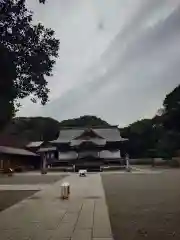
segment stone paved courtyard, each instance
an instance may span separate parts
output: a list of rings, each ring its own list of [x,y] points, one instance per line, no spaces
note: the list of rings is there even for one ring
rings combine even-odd
[[[85,178],[81,178],[76,174],[72,174],[68,177],[64,177],[64,181],[68,181],[71,185],[71,196],[69,200],[60,200],[60,186],[62,182],[61,180],[48,186],[32,196],[5,210],[0,213],[0,231],[2,240],[10,240],[8,239],[18,240],[33,239],[31,240],[41,239],[48,240],[65,239],[80,240],[78,239],[89,240],[104,240],[112,240],[112,235],[111,230],[105,198],[100,175],[99,173],[97,174],[90,174]]]
[[[37,173],[17,174],[16,184],[0,184],[0,194],[5,194],[5,188],[11,189],[11,191],[6,191],[6,195],[11,192],[18,193],[24,200],[0,212],[0,239],[5,240],[34,240],[38,239],[53,240],[59,239],[66,240],[113,240],[119,240],[123,239],[130,240],[139,240],[143,239],[152,240],[163,239],[167,240],[174,239],[180,239],[180,232],[179,228],[180,216],[180,187],[179,189],[180,174],[179,170],[168,169],[154,170],[146,168],[133,168],[132,173],[120,172],[88,173],[87,177],[81,178],[76,174],[72,173],[68,176],[58,173],[54,174],[50,173],[46,176],[42,176]],[[68,181],[71,186],[71,194],[69,200],[60,200],[60,186],[63,181]],[[28,189],[33,192],[22,191],[22,197],[19,189],[23,190]],[[39,189],[38,193],[32,194]],[[27,192],[27,196],[23,195]],[[31,178],[35,179],[28,181]],[[17,201],[21,200],[20,197]]]
[[[31,173],[33,174],[28,173],[26,174],[16,174],[12,177],[8,177],[7,175],[0,175],[0,211],[1,211],[30,196],[40,190],[44,189],[51,184],[59,180],[63,179],[63,178],[68,175],[61,174],[63,175],[52,174],[46,175],[42,175],[39,173]]]
[[[33,171],[31,175],[30,173],[24,174],[19,174],[15,173],[13,177],[9,177],[6,175],[0,175],[0,185],[22,185],[22,184],[26,185],[43,184],[50,184],[54,183],[59,180],[60,180],[65,176],[67,176],[67,174],[52,174],[50,173],[46,175],[42,175],[39,173],[33,173]]]

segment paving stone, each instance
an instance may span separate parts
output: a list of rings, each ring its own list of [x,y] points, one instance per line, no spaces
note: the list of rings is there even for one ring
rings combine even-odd
[[[59,236],[59,239],[66,238],[70,238],[73,234],[75,227],[75,225],[71,223],[64,223],[62,222],[59,227],[55,230],[54,231],[52,235],[53,240],[54,239],[58,239]]]
[[[31,240],[32,236],[32,233],[28,232],[30,231],[27,232],[23,230],[17,229],[19,230],[9,230],[1,231],[0,235],[0,239],[3,240]],[[47,240],[46,238],[45,240]]]
[[[94,221],[93,230],[93,237],[96,238],[111,238],[112,236],[111,232],[111,228],[108,214],[106,205],[105,200],[96,200],[95,203]]]
[[[60,221],[56,220],[44,220],[46,221],[41,221],[39,224],[39,228],[41,228],[43,230],[53,230],[57,229],[60,223]]]
[[[64,222],[69,223],[77,224],[75,223],[77,222],[79,215],[79,213],[74,212],[76,213],[69,213],[67,212],[62,219],[63,224]]]
[[[61,238],[57,237],[53,237],[49,239],[52,240],[71,240],[71,238]]]
[[[67,209],[67,213],[77,213],[81,210],[83,202],[82,204],[81,200],[80,202],[75,199],[73,202],[73,200],[69,202],[69,205]]]
[[[94,238],[91,240],[113,240],[113,238]]]
[[[89,229],[93,227],[93,222],[94,206],[94,200],[85,200],[83,204],[82,209],[80,213],[76,227],[78,229]]]
[[[82,230],[75,230],[75,232],[73,234],[71,239],[74,240],[81,240],[79,239],[86,240],[91,240],[92,234],[92,230],[86,229]]]
[[[25,229],[31,229],[35,228],[39,226],[39,222],[37,221],[27,223],[26,221],[23,221],[23,218],[20,218],[16,217],[18,218],[11,217],[11,219],[5,218],[3,223],[2,219],[0,222],[0,231],[3,230],[16,230],[24,228]]]
[[[103,227],[101,226],[98,227],[98,225],[94,228],[93,229],[93,238],[111,238],[112,236],[110,229],[104,225]]]
[[[54,230],[48,230],[42,229],[44,230],[40,229],[36,230],[38,231],[33,232],[32,236],[31,236],[30,240],[42,240],[40,239],[45,240],[50,240],[52,237]]]
[[[48,184],[44,184],[40,185],[36,184],[37,185],[29,185],[21,184],[19,185],[0,185],[0,190],[42,190],[47,188]]]

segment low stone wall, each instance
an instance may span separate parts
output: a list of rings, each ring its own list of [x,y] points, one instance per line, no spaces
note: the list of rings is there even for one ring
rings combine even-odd
[[[166,166],[168,165],[168,161],[161,158],[153,158],[155,159],[149,158],[143,158],[141,159],[130,159],[129,162],[131,165],[149,165],[162,166]]]
[[[129,159],[129,163],[132,165],[152,165],[152,159],[151,158],[143,159],[145,158],[141,159],[142,158],[138,159]]]

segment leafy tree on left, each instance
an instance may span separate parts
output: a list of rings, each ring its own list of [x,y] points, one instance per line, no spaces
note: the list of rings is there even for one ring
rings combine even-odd
[[[59,41],[54,37],[54,33],[53,29],[45,28],[42,24],[32,25],[32,12],[28,11],[25,5],[25,0],[8,0],[0,2],[0,78],[0,105],[1,109],[0,126],[1,127],[12,117],[19,106],[19,100],[30,95],[33,102],[35,102],[39,99],[43,105],[48,101],[48,95],[49,91],[46,78],[52,75],[52,70],[55,63],[55,59],[58,57]],[[40,0],[40,2],[44,3],[44,1]]]

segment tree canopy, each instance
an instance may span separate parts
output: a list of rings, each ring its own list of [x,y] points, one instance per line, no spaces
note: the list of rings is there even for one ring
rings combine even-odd
[[[179,103],[179,97],[180,85],[177,88],[167,95],[164,101],[163,105],[164,109],[160,111],[156,116],[151,119],[144,119],[135,122],[124,128],[120,128],[120,133],[122,137],[130,139],[124,144],[126,145],[124,150],[129,153],[131,158],[158,157],[171,158],[177,154],[177,152],[180,148],[180,139],[179,116],[180,112]],[[22,142],[36,141],[43,140],[51,140],[57,138],[60,128],[65,127],[82,127],[105,126],[110,126],[107,122],[98,117],[94,116],[85,115],[78,118],[70,119],[59,122],[53,119],[49,118],[44,118],[40,117],[34,118],[17,118],[13,119],[9,125],[5,129],[3,133],[3,139],[5,139],[5,135],[8,143],[9,143],[11,138],[16,136],[18,140],[23,139]]]
[[[180,85],[174,89],[171,93],[167,95],[165,99],[163,104],[164,106],[164,116],[163,121],[164,125],[167,129],[176,131],[180,132],[180,96]]]
[[[179,123],[180,115],[180,85],[174,89],[171,93],[167,94],[163,103],[163,110],[159,111],[162,113],[157,115],[151,119],[144,119],[129,125],[128,127],[120,129],[121,133],[123,137],[129,138],[128,149],[129,152],[132,157],[150,157],[152,156],[169,158],[176,155],[178,150],[180,149],[180,121]]]
[[[65,120],[61,122],[59,122],[56,120],[51,118],[41,117],[23,117],[13,118],[6,127],[5,127],[0,136],[0,145],[8,145],[12,146],[23,147],[28,143],[31,141],[48,141],[56,139],[58,137],[60,128],[65,127],[74,127],[97,126],[109,126],[109,124],[100,118],[93,116],[82,116],[82,117],[71,119]]]
[[[85,127],[102,126],[109,126],[109,124],[105,121],[100,118],[95,116],[85,115],[86,116],[82,116],[78,118],[70,119],[62,121],[60,124],[61,127]]]
[[[30,95],[33,102],[35,102],[39,99],[43,105],[48,101],[48,96],[49,90],[47,86],[47,77],[51,76],[53,67],[55,63],[55,60],[58,56],[59,40],[55,38],[55,34],[53,30],[49,28],[45,28],[41,23],[33,26],[32,21],[33,13],[26,9],[25,0],[7,0],[0,3],[0,57],[1,55],[0,64],[1,73],[0,80],[1,92],[3,93],[0,98],[0,104],[2,108],[7,109],[4,113],[3,119],[0,122],[1,125],[13,116],[14,112],[19,106],[19,100]],[[43,4],[45,2],[40,0]]]

